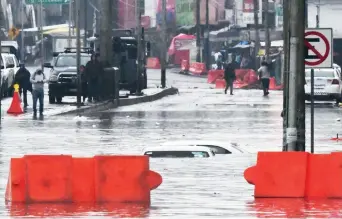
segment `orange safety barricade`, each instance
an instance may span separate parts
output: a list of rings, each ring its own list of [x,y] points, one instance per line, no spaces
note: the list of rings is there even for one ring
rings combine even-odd
[[[151,69],[160,69],[161,67],[159,58],[154,57],[151,57],[147,58],[146,68]]]
[[[10,201],[14,203],[72,203],[79,203],[86,202],[95,203],[104,202],[121,203],[126,202],[150,204],[150,191],[158,187],[162,182],[162,177],[157,173],[149,170],[149,160],[148,156],[96,156],[93,158],[73,158],[72,156],[60,155],[29,155],[22,158],[11,158],[10,172],[5,197],[6,201]]]
[[[277,80],[273,77],[270,78],[269,90],[281,90],[283,89],[283,85],[277,85],[276,81]]]
[[[190,64],[189,72],[193,75],[198,76],[204,75],[208,73],[207,72],[206,68],[205,63],[194,62]]]
[[[217,79],[221,79],[224,78],[224,70],[210,70],[209,72],[208,70],[208,75],[207,82],[211,84],[215,84],[215,83]]]
[[[255,185],[254,193],[256,198],[330,198],[342,198],[342,171],[341,167],[342,163],[342,152],[336,152],[329,154],[312,154],[305,152],[259,152],[258,155],[257,165],[246,169],[244,175],[247,182]]]
[[[188,72],[190,67],[189,60],[182,60],[181,63],[181,71],[184,73]]]
[[[218,89],[224,89],[226,87],[226,83],[224,79],[217,79],[215,83],[215,88]]]

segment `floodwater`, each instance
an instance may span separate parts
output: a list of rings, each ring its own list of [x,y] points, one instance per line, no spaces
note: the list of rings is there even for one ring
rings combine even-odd
[[[299,199],[271,199],[253,200],[253,187],[244,180],[243,173],[246,168],[255,164],[257,150],[280,150],[282,139],[282,120],[280,116],[282,96],[280,92],[272,92],[268,98],[262,97],[260,91],[236,91],[234,96],[223,95],[221,91],[209,90],[181,90],[179,94],[154,102],[119,108],[112,111],[97,113],[89,117],[47,117],[43,120],[33,120],[25,118],[5,117],[0,132],[0,184],[0,196],[4,197],[8,174],[10,157],[21,157],[26,154],[70,154],[74,156],[91,156],[101,154],[141,154],[144,147],[157,146],[165,141],[186,140],[220,140],[234,143],[244,149],[246,153],[218,156],[208,159],[150,159],[151,169],[160,173],[164,179],[162,185],[152,192],[151,206],[122,204],[90,205],[86,204],[76,205],[6,205],[5,201],[0,201],[0,214],[3,219],[12,216],[31,216],[68,218],[72,217],[95,218],[117,217],[126,218],[149,218],[153,219],[168,218],[257,218],[261,217],[280,218],[302,218],[313,217],[317,218],[342,217],[340,212],[342,201],[332,200],[307,201]],[[340,109],[330,106],[316,107],[316,139],[317,151],[339,150],[341,143],[328,140],[339,132],[341,124],[337,119],[341,116]]]

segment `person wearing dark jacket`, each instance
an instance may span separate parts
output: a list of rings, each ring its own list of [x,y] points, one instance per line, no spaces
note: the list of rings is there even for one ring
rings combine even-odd
[[[225,93],[226,95],[227,93],[228,88],[230,88],[230,95],[233,95],[233,83],[236,79],[236,77],[235,70],[239,68],[239,64],[234,60],[236,59],[235,55],[232,55],[232,61],[225,66],[224,73],[224,78],[226,82]]]
[[[88,101],[92,103],[92,100],[98,101],[99,100],[100,92],[99,94],[100,88],[100,84],[101,80],[103,77],[104,69],[101,63],[98,59],[99,55],[97,54],[93,54],[90,61],[86,64],[85,71],[86,80],[88,84]]]
[[[14,83],[19,85],[19,92],[21,97],[23,97],[24,109],[27,108],[28,105],[27,100],[27,91],[33,92],[32,91],[32,85],[30,82],[30,76],[31,76],[30,72],[26,69],[24,64],[22,63],[19,64],[20,68],[17,72],[15,76]]]

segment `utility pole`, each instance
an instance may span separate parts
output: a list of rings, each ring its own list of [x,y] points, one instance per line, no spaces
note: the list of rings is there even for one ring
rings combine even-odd
[[[254,20],[255,38],[254,56],[255,57],[259,56],[258,55],[259,50],[260,46],[260,42],[259,27],[259,0],[253,0],[254,10]],[[255,69],[258,69],[260,63],[256,63],[258,62],[254,63],[256,64]]]
[[[288,104],[289,86],[288,82],[289,76],[289,27],[289,21],[290,17],[289,14],[290,4],[290,0],[284,0],[283,3],[283,32],[284,44],[283,49],[284,57],[282,65],[283,63],[283,86],[284,84],[283,93],[283,151],[287,151],[286,129],[288,124],[287,122],[288,110]]]
[[[44,38],[43,23],[43,0],[40,0],[40,26],[41,42],[41,63],[42,61],[41,66],[43,73],[44,71],[45,54],[44,42]]]
[[[71,37],[72,21],[72,14],[73,10],[72,5],[72,0],[69,0],[69,25],[68,40],[68,47],[71,47]]]
[[[21,54],[21,58],[20,58],[22,63],[25,63],[25,53],[24,49],[25,51],[24,38],[24,20],[23,22],[24,18],[24,2],[22,1],[20,5],[21,5],[20,9],[21,13],[21,50],[20,48]]]
[[[301,89],[302,78],[304,77],[304,47],[304,24],[300,24],[299,20],[304,20],[304,6],[303,2],[296,0],[290,0],[291,4],[290,13],[290,62],[291,64],[289,68],[289,85],[288,108],[288,124],[286,132],[287,137],[288,151],[302,151],[303,149],[302,144],[304,144],[304,150],[305,148],[305,138],[303,143],[302,141],[303,135],[302,131],[303,125],[305,126],[305,119],[303,124],[301,124],[302,114],[301,110],[302,104],[302,99],[304,99],[302,91],[304,90],[304,83]],[[305,109],[304,111],[304,119],[305,117]],[[304,138],[305,136],[305,128],[304,130]],[[305,101],[304,106],[305,108]]]
[[[206,26],[204,35],[205,49],[204,47],[205,53],[205,62],[207,71],[209,71],[211,69],[210,62],[210,57],[209,36],[210,31],[209,24],[209,0],[206,0]]]
[[[81,92],[82,94],[81,78],[80,66],[81,64],[80,60],[81,38],[80,31],[81,27],[81,23],[80,6],[80,0],[76,0],[76,40],[77,48],[76,53],[77,71],[77,107],[80,108],[81,106]]]
[[[112,62],[112,40],[111,35],[112,31],[111,18],[112,13],[111,2],[113,0],[99,0],[100,8],[100,38],[100,56],[102,63],[106,66],[110,65]]]
[[[305,62],[304,53],[304,41],[305,27],[306,27],[304,22],[298,22],[294,19],[295,20],[289,19],[295,21],[298,29],[299,41],[299,46],[297,51],[298,55],[298,58],[296,62],[297,66],[297,73],[298,75],[297,80],[297,84],[298,88],[297,91],[298,109],[297,120],[298,136],[297,149],[300,151],[305,151],[306,145],[306,138],[305,133],[306,127],[305,122],[306,124],[305,113],[306,109],[305,102],[305,89],[304,87],[306,82],[305,79],[305,74],[302,72],[305,72],[305,67],[304,60]],[[298,12],[299,20],[297,21],[301,21],[305,20],[305,1],[296,1],[299,13]]]
[[[264,23],[266,36],[265,37],[265,51],[266,61],[268,62],[270,61],[269,58],[271,42],[270,39],[269,22],[269,0],[265,0],[265,11],[264,9],[265,14],[265,18]]]
[[[135,4],[136,13],[135,11],[136,17],[136,23],[137,27],[136,28],[137,46],[137,63],[138,61],[137,68],[137,81],[136,94],[139,95],[141,94],[141,82],[140,84],[142,65],[142,47],[141,42],[142,36],[141,38],[142,33],[141,18],[141,2],[140,0],[136,0],[136,6]]]
[[[83,47],[87,47],[87,36],[88,30],[87,32],[88,28],[88,0],[86,0],[83,2],[84,6],[84,32],[83,43]]]
[[[162,0],[162,33],[163,37],[162,48],[162,52],[161,75],[161,84],[162,88],[165,88],[166,86],[166,63],[167,45],[167,32],[166,13],[166,0]]]
[[[201,31],[200,14],[200,0],[196,0],[196,45],[197,51],[196,58],[196,62],[201,62]]]

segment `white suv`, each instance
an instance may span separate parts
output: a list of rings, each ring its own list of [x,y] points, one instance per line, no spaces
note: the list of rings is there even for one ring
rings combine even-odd
[[[314,98],[318,100],[334,100],[338,103],[342,101],[342,86],[341,73],[339,69],[340,68],[333,67],[335,68],[325,69],[315,69],[314,72]],[[310,99],[311,93],[311,70],[306,68],[305,73],[305,80],[306,78],[305,90],[306,100]]]
[[[1,83],[0,98],[3,97],[11,96],[12,94],[12,86],[15,76],[15,75],[19,68],[19,64],[17,59],[15,55],[13,54],[5,53],[1,53]]]

